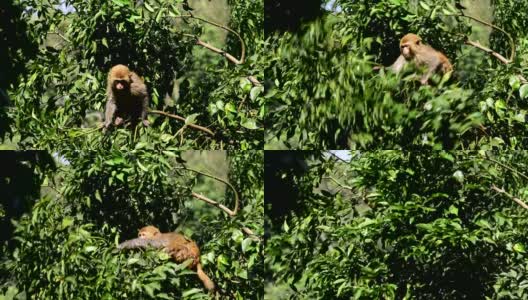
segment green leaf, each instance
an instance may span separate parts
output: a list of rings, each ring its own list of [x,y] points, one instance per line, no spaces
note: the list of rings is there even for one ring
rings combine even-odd
[[[144,2],[144,5],[147,10],[152,13],[153,11],[154,13],[154,8],[147,3],[148,2]]]
[[[464,173],[460,170],[458,170],[454,172],[453,177],[455,179],[460,183],[463,183],[464,181]]]
[[[237,111],[236,107],[235,106],[232,102],[230,102],[225,105],[225,111],[236,113]]]
[[[162,18],[164,13],[166,9],[167,8],[161,8],[158,12],[158,13],[155,20],[157,22],[155,23],[160,23],[161,18]]]
[[[523,100],[524,99],[528,96],[528,84],[525,84],[521,86],[519,90],[520,96]]]
[[[196,114],[192,114],[186,117],[188,118],[185,119],[185,123],[186,125],[190,124],[194,124],[196,123],[196,119],[199,114],[195,113]]]
[[[72,225],[73,225],[74,221],[75,220],[71,217],[65,217],[62,221],[61,227],[63,230],[68,227]]]
[[[137,164],[142,171],[147,172],[150,170],[142,164],[139,160],[137,160]]]
[[[252,83],[246,78],[244,78],[240,80],[240,86],[242,90],[246,93],[250,92],[252,88]]]
[[[182,297],[185,298],[195,294],[199,294],[202,293],[202,290],[197,288],[192,288],[192,289],[184,291],[182,294]]]
[[[243,240],[241,245],[242,247],[242,252],[245,253],[247,252],[248,248],[252,243],[252,239],[251,238],[247,238]]]
[[[250,98],[253,102],[264,90],[264,88],[260,86],[256,86],[258,87],[253,87],[250,92]]]
[[[162,151],[166,156],[171,157],[177,157],[177,156],[174,152],[170,151],[164,151],[166,150]]]
[[[520,253],[525,253],[525,248],[522,244],[518,243],[517,243],[513,245],[513,250]]]
[[[129,0],[111,0],[111,1],[119,6],[129,5],[127,4],[129,4]]]
[[[119,173],[116,175],[116,179],[117,178],[122,182],[124,182],[124,173]]]
[[[256,123],[256,120],[249,118],[247,119],[245,119],[241,124],[243,127],[251,130],[258,129],[258,127]]]
[[[94,252],[99,248],[95,246],[87,246],[86,247],[85,246],[83,250],[85,253],[89,253]]]
[[[431,9],[429,5],[422,1],[419,2],[419,3],[422,8],[426,10],[430,10]]]

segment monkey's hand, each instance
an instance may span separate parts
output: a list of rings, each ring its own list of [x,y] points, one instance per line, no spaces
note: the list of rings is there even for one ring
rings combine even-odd
[[[156,248],[162,248],[166,247],[166,241],[165,241],[161,239],[152,239],[138,238],[134,238],[136,239],[128,240],[118,245],[117,248],[120,250],[124,249],[145,248],[151,247]]]
[[[120,117],[116,117],[114,122],[115,126],[118,126],[122,124],[124,120],[122,120],[124,119]]]

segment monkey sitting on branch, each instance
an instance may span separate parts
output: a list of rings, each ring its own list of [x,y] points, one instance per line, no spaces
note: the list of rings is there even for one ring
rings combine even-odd
[[[400,73],[407,64],[411,63],[420,68],[424,66],[426,70],[420,80],[421,84],[426,85],[431,76],[436,73],[445,74],[452,71],[453,68],[448,58],[442,53],[436,50],[430,46],[422,43],[422,39],[416,34],[407,34],[400,40],[400,55],[397,59],[388,69],[396,73],[396,74]]]
[[[107,79],[107,94],[108,98],[105,111],[105,121],[104,125],[107,130],[113,121],[116,126],[123,123],[124,120],[130,118],[133,125],[137,124],[138,117],[140,118],[144,126],[149,126],[149,121],[146,119],[149,99],[146,86],[141,78],[134,72],[130,71],[127,66],[119,64],[110,69]]]
[[[156,114],[179,120],[186,123],[186,118],[180,116],[157,110],[149,110],[148,106],[149,102],[149,98],[146,85],[141,77],[124,65],[119,64],[112,67],[109,72],[107,78],[107,101],[105,111],[104,129],[107,130],[112,123],[116,126],[121,125],[125,120],[129,119],[134,128],[137,124],[139,118],[146,127],[150,125],[147,119],[147,114]],[[186,126],[202,131],[210,135],[215,135],[212,131],[205,127],[194,124],[186,124]]]
[[[200,250],[195,242],[185,237],[184,235],[172,232],[168,233],[161,233],[158,228],[151,226],[147,226],[140,229],[138,236],[138,238],[126,241],[118,245],[117,249],[129,249],[154,247],[152,248],[162,249],[170,255],[177,263],[181,263],[189,259],[193,259],[188,268],[196,270],[197,275],[208,291],[213,291],[215,286],[211,279],[206,275],[202,268],[200,261]]]

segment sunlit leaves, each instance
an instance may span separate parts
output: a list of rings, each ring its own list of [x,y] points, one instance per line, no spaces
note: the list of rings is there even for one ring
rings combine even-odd
[[[363,193],[320,194],[310,193],[311,186],[303,181],[297,183],[296,188],[304,192],[303,204],[308,207],[303,210],[296,208],[273,233],[268,243],[266,262],[273,271],[273,282],[283,294],[293,289],[300,291],[308,298],[333,298],[339,290],[341,299],[360,296],[368,298],[394,298],[394,291],[405,289],[411,297],[434,297],[440,292],[443,296],[461,297],[465,295],[494,298],[501,294],[508,294],[513,286],[526,278],[524,265],[527,258],[523,233],[527,227],[526,210],[513,203],[509,197],[498,194],[490,189],[491,184],[508,186],[512,194],[519,195],[526,184],[526,178],[512,170],[521,170],[528,161],[528,155],[523,152],[453,152],[361,151],[348,163],[341,163],[332,169],[323,171],[333,175],[354,174],[341,179],[358,191],[375,191],[377,196],[366,199]],[[356,207],[366,202],[370,208],[366,214],[358,214]],[[454,284],[452,280],[462,273],[466,275],[464,285]],[[308,176],[316,176],[322,170],[314,166]],[[524,292],[510,295],[512,299],[523,299]],[[330,188],[323,185],[317,188]],[[460,184],[462,175],[464,184]]]

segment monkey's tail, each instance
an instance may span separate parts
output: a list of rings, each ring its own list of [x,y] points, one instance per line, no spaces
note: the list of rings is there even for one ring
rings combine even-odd
[[[207,290],[212,291],[215,289],[215,286],[213,282],[204,272],[200,263],[198,263],[197,266],[197,274],[199,278],[203,283]]]

